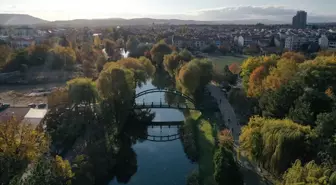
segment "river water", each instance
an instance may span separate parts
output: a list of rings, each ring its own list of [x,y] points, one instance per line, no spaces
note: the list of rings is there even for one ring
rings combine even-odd
[[[172,141],[162,142],[145,141],[136,143],[133,148],[137,155],[137,166],[138,164],[137,172],[133,175],[131,179],[127,184],[130,185],[185,185],[187,177],[193,170],[197,168],[197,164],[193,164],[187,157],[184,151],[182,143],[180,139]],[[183,121],[184,117],[183,113],[175,109],[151,109],[156,114],[153,122],[162,121]],[[170,127],[166,126],[161,127],[159,126],[150,127],[148,129],[148,135],[162,136],[171,135],[178,133],[178,129],[175,125]],[[140,103],[145,102],[145,103],[160,102],[160,100],[165,103],[164,93],[152,93],[154,94],[149,94],[139,97],[136,101]],[[137,87],[136,92],[138,93],[145,90],[156,88],[149,80],[148,82],[140,87]],[[115,180],[108,185],[114,185],[119,183]]]

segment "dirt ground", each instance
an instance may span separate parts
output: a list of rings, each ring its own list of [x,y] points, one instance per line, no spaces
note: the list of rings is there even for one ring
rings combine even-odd
[[[35,89],[39,89],[42,88],[47,89],[55,87],[60,87],[65,85],[65,83],[53,83],[51,84],[28,85],[10,85],[8,86],[4,85],[0,85],[0,103],[8,103],[12,106],[26,106],[31,103],[39,104],[40,103],[47,103],[47,97],[45,96],[36,96],[34,97],[28,96],[29,93],[34,92]]]

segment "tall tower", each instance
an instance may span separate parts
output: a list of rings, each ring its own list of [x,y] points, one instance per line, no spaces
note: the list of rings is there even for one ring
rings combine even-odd
[[[293,28],[302,29],[306,28],[307,22],[307,12],[303,11],[298,11],[296,15],[294,16],[292,20],[292,24]]]

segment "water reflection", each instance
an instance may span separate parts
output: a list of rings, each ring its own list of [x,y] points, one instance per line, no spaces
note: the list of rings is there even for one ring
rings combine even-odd
[[[179,138],[175,140],[167,142],[155,142],[147,140],[138,140],[132,148],[136,154],[137,166],[137,171],[127,183],[127,184],[132,185],[182,185],[186,184],[186,177],[192,170],[196,168],[196,164],[192,164],[184,152],[183,146]],[[152,109],[151,112],[155,113],[155,117],[152,122],[169,121],[184,121],[184,115],[180,110],[172,109]],[[178,126],[148,126],[147,131],[147,136],[158,136],[179,135],[180,130]],[[151,94],[147,94],[136,99],[136,101],[142,103],[143,101],[148,102],[159,102],[160,100],[164,103],[168,103],[165,93],[155,93]],[[136,89],[136,93],[150,89],[157,88],[149,81]],[[109,185],[124,183],[117,179],[112,180]],[[170,96],[169,98],[177,101],[175,97]],[[169,83],[159,86],[162,88]],[[157,83],[163,81],[157,80]]]

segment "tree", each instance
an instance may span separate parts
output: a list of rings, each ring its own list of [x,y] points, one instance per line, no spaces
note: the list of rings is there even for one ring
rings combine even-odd
[[[229,150],[233,152],[234,141],[233,138],[231,131],[227,129],[220,131],[218,135],[218,139],[221,147],[224,147]]]
[[[262,112],[262,115],[266,117],[280,118],[284,118],[289,112],[290,109],[294,103],[294,101],[304,93],[304,90],[302,86],[303,84],[299,81],[295,80],[291,80],[288,84],[281,86],[278,90],[274,91],[267,91],[264,93],[262,95],[259,99],[259,106]]]
[[[290,109],[289,113],[289,117],[294,121],[301,124],[315,126],[315,124],[316,116],[321,113],[326,112],[330,112],[332,108],[332,99],[329,98],[325,93],[314,91],[306,90],[303,95],[298,98],[294,103],[294,106]]]
[[[130,111],[129,111],[134,101],[135,81],[133,72],[129,69],[122,67],[116,63],[111,63],[101,72],[97,81],[97,85],[98,91],[102,100],[102,109],[106,115],[104,116],[110,115],[111,119],[117,123],[116,130],[121,131],[124,123]],[[112,113],[115,113],[112,117]]]
[[[211,62],[207,60],[194,59],[184,65],[183,65],[178,74],[176,77],[176,81],[184,87],[184,91],[193,95],[196,91],[197,90],[203,89],[211,80],[213,76],[213,67]]]
[[[19,177],[16,179],[12,181],[10,185],[39,185],[43,184],[54,185],[71,185],[72,183],[71,181],[74,175],[71,168],[69,161],[65,160],[63,160],[61,156],[57,156],[54,158],[50,157],[46,157],[42,156],[35,164],[34,163],[32,169],[27,174],[25,177]]]
[[[325,167],[317,165],[314,161],[310,161],[310,162],[304,165],[303,166],[301,160],[296,160],[292,167],[287,170],[283,176],[283,180],[282,184],[285,185],[301,184],[308,185],[322,185],[329,184],[331,179],[329,181],[330,173],[331,175],[330,170]]]
[[[319,135],[324,138],[332,138],[332,137],[336,132],[336,111],[332,111],[334,112],[322,113],[318,114],[316,120],[316,130]]]
[[[170,54],[172,51],[172,50],[167,44],[163,42],[158,42],[160,43],[155,44],[151,50],[150,52],[152,59],[153,63],[154,61],[157,66],[162,66],[163,61],[164,59],[164,55]]]
[[[192,60],[194,58],[191,52],[186,49],[183,49],[179,54],[180,59],[183,61],[188,62]]]
[[[296,62],[292,60],[281,60],[277,62],[277,67],[275,68],[271,68],[270,74],[267,76],[263,83],[264,88],[267,90],[274,90],[272,91],[279,89],[283,84],[287,84],[287,82],[293,78],[299,70],[298,66]]]
[[[147,74],[147,78],[152,77],[154,74],[156,70],[155,66],[154,66],[148,58],[144,57],[141,57],[138,59],[139,61],[144,67]]]
[[[70,47],[71,49],[71,42],[65,37],[67,36],[62,36],[60,42],[59,40],[59,45],[63,47]]]
[[[24,123],[11,117],[8,121],[4,121],[0,123],[0,174],[0,183],[7,184],[13,177],[17,175],[21,175],[30,163],[36,160],[45,152],[48,150],[49,144],[47,137],[43,131],[38,129],[34,129],[33,126],[28,123]]]
[[[6,64],[2,67],[2,71],[4,72],[8,72],[19,71],[22,65],[23,64],[27,64],[29,63],[29,59],[28,52],[27,50],[19,50],[13,53],[12,53],[9,59]]]
[[[250,97],[259,97],[263,93],[264,89],[263,83],[262,83],[265,77],[267,77],[268,73],[268,72],[267,68],[263,65],[260,66],[254,70],[250,76],[249,82],[249,86],[247,94]]]
[[[302,53],[288,52],[286,52],[282,54],[281,58],[289,60],[292,60],[297,63],[301,63],[305,61],[305,59],[304,55],[300,54]]]
[[[218,49],[216,45],[215,44],[211,44],[201,49],[202,52],[207,53],[212,53],[216,51]]]
[[[68,47],[57,46],[51,50],[51,60],[52,68],[55,69],[71,69],[75,63],[76,61],[76,54],[74,50],[72,48]]]
[[[86,60],[84,60],[83,63],[82,68],[83,66],[83,70],[84,76],[90,78],[95,79],[97,74],[96,75],[97,71],[96,73],[96,68],[93,62]]]
[[[95,103],[97,99],[98,95],[95,83],[90,79],[88,78],[76,78],[67,82],[67,87],[69,95],[69,98],[72,103],[76,105],[84,104],[85,105],[89,105]]]
[[[111,40],[106,39],[104,40],[105,46],[105,51],[109,57],[110,58],[113,60],[117,60],[121,58],[120,56],[120,52],[115,42]]]
[[[10,57],[12,52],[12,50],[9,46],[5,45],[0,45],[0,72],[2,68],[5,64],[6,64]]]
[[[33,45],[28,48],[29,61],[29,65],[33,66],[36,65],[40,65],[44,64],[47,59],[48,61],[48,57],[51,55],[49,51],[50,49],[47,45],[41,44],[39,45]]]
[[[49,108],[53,108],[59,105],[65,104],[69,104],[70,103],[69,98],[68,89],[66,88],[59,88],[55,90],[50,94],[49,94],[47,98],[48,106]]]
[[[134,75],[135,80],[138,82],[144,82],[154,74],[155,70],[155,68],[147,58],[141,57],[140,59],[132,58],[125,58],[118,61],[117,62],[118,65],[123,66],[123,67],[132,71]]]
[[[219,184],[223,184],[242,185],[243,183],[243,179],[241,174],[240,173],[239,168],[235,162],[234,157],[233,159],[233,154],[230,150],[226,148],[221,146],[215,153],[214,156],[214,170],[215,170],[214,174],[214,178],[218,185]]]
[[[181,58],[179,54],[175,52],[171,53],[173,54],[169,54],[164,56],[163,65],[165,70],[169,73],[171,77],[174,77],[176,75],[178,67],[182,64]]]
[[[239,74],[241,70],[240,65],[237,63],[232,63],[231,65],[230,63],[229,70],[234,74]]]
[[[240,74],[242,78],[243,84],[244,89],[247,91],[249,87],[249,82],[250,76],[254,70],[262,65],[264,65],[266,69],[270,68],[276,64],[278,59],[279,59],[279,56],[275,55],[270,55],[272,56],[251,57],[250,57],[246,60],[245,60],[241,66],[241,74]]]
[[[139,52],[137,51],[139,43],[140,43],[137,39],[136,37],[132,36],[130,37],[129,38],[126,43],[126,47],[127,51],[129,51],[131,56],[138,56],[139,54]]]
[[[96,48],[100,48],[102,43],[102,42],[99,36],[94,36],[94,45]]]
[[[249,158],[254,160],[267,169],[274,173],[279,174],[283,172],[297,159],[308,160],[315,156],[316,152],[313,145],[316,139],[315,135],[312,131],[309,126],[304,126],[297,124],[290,120],[286,119],[282,120],[270,119],[259,117],[252,117],[247,126],[242,127],[242,132],[239,138],[240,144],[240,151]]]
[[[225,55],[229,52],[231,48],[228,46],[221,45],[218,49],[223,55]]]

